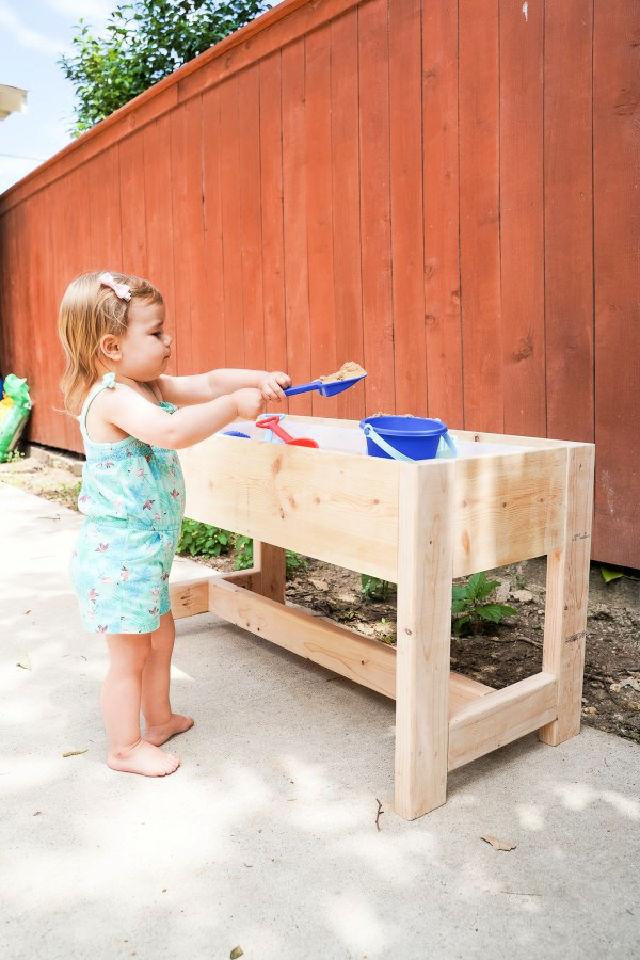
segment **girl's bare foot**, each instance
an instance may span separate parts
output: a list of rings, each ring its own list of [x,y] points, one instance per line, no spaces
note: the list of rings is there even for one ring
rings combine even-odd
[[[162,724],[147,726],[144,737],[149,743],[159,746],[167,740],[174,736],[185,732],[193,726],[194,721],[191,717],[172,714],[169,720]]]
[[[108,754],[107,763],[109,767],[117,771],[137,773],[145,776],[154,777],[164,776],[173,773],[181,763],[179,759],[175,754],[166,753],[153,744],[142,738],[135,744],[129,748],[113,752]]]

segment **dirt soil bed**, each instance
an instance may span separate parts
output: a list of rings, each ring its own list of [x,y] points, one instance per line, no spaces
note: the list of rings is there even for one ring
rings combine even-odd
[[[605,585],[598,564],[591,566],[587,644],[582,713],[585,723],[640,742],[640,577],[637,573]],[[546,561],[542,558],[490,572],[500,583],[497,600],[515,607],[518,615],[502,625],[487,624],[483,632],[462,638],[452,638],[451,663],[454,669],[499,689],[541,669],[544,614]],[[362,593],[360,576],[343,569],[309,559],[304,570],[298,570],[287,583],[287,600],[312,609],[367,636],[395,644],[396,597],[393,586],[386,601],[369,601]],[[70,456],[58,455],[44,448],[32,447],[25,458],[0,466],[0,481],[7,482],[76,510],[82,462]],[[233,570],[233,556],[202,562],[218,570]]]

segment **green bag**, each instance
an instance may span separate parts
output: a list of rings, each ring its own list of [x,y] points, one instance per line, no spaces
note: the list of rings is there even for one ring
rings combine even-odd
[[[0,463],[9,459],[9,455],[15,446],[28,420],[32,406],[26,379],[21,379],[13,374],[8,374],[4,381],[3,397],[0,401]]]

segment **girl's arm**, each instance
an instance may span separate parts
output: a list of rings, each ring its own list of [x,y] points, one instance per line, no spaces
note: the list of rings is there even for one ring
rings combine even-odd
[[[101,393],[100,417],[145,443],[170,449],[179,449],[190,446],[215,433],[237,418],[256,419],[262,407],[262,396],[257,389],[246,388],[237,390],[230,394],[180,409],[171,414],[146,399],[126,385],[116,383],[115,388]]]
[[[211,371],[208,375],[214,392],[214,396],[220,396],[244,387],[253,387],[260,390],[265,400],[276,400],[285,398],[282,388],[291,385],[291,378],[284,371],[275,371],[271,372],[262,370],[236,369],[225,368]]]
[[[290,377],[282,371],[269,372],[262,370],[240,369],[216,369],[206,373],[184,377],[174,377],[162,374],[156,382],[164,399],[180,406],[204,402],[230,394],[239,389],[250,387],[258,389],[265,401],[284,399],[283,387],[289,386],[291,382]]]

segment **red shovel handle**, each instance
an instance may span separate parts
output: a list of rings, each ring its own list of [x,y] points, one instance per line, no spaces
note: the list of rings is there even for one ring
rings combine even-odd
[[[318,444],[314,439],[308,438],[294,438],[281,427],[279,422],[280,418],[278,414],[271,416],[266,416],[256,421],[256,426],[270,430],[288,445],[301,446],[314,448],[318,448]]]

